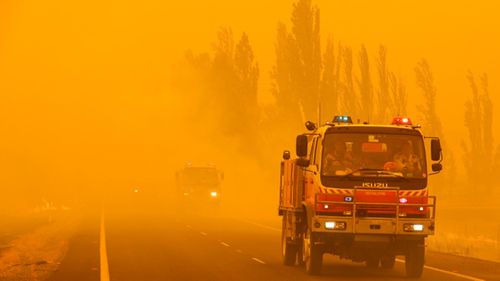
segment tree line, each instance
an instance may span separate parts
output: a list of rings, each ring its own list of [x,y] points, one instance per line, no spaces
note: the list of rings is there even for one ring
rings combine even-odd
[[[270,74],[272,83],[271,92],[276,101],[273,105],[263,108],[258,103],[258,82],[261,74],[247,34],[243,33],[236,42],[230,28],[221,28],[218,33],[213,52],[200,54],[187,53],[186,59],[196,78],[189,83],[201,83],[196,99],[200,102],[193,111],[193,118],[199,116],[214,119],[224,136],[239,139],[243,151],[262,158],[270,151],[262,148],[290,142],[291,137],[301,130],[305,120],[330,121],[334,115],[351,115],[355,121],[386,124],[395,116],[406,116],[408,107],[408,94],[406,82],[399,74],[392,71],[388,62],[389,53],[386,46],[380,45],[375,56],[371,57],[364,45],[356,50],[329,37],[323,48],[320,32],[320,9],[309,0],[297,0],[293,5],[290,27],[280,22],[276,28],[275,61]],[[465,106],[464,122],[468,137],[462,141],[463,154],[458,156],[446,149],[449,140],[444,134],[437,106],[438,91],[430,64],[424,58],[416,64],[414,70],[417,87],[424,102],[416,107],[425,134],[441,137],[445,151],[445,171],[438,184],[443,186],[438,192],[450,191],[458,178],[456,158],[463,157],[468,182],[484,192],[493,182],[492,172],[500,166],[500,149],[493,143],[493,105],[489,95],[487,74],[482,75],[477,83],[473,73],[467,74],[472,94]]]

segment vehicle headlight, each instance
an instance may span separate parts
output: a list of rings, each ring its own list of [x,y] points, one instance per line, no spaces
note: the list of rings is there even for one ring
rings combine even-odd
[[[215,197],[214,198],[218,196],[218,193],[214,191],[213,191],[210,193],[211,197]]]
[[[408,223],[403,225],[403,230],[406,232],[422,232],[424,229],[424,225],[422,224],[412,224]]]
[[[344,222],[340,222],[329,221],[325,222],[325,227],[326,229],[337,230],[345,230],[346,228],[346,223]]]
[[[330,229],[334,229],[336,225],[336,222],[325,222],[325,228]]]

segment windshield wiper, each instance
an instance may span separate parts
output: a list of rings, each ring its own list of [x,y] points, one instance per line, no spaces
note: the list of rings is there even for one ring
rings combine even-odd
[[[395,176],[399,178],[403,178],[406,179],[408,178],[404,176],[400,173],[391,171],[384,170],[380,170],[379,172],[378,170],[378,174],[382,174]]]
[[[347,177],[351,176],[355,173],[360,172],[375,172],[380,171],[380,169],[368,168],[359,168],[357,169],[356,169],[344,175],[341,175],[341,177]]]
[[[369,174],[376,174],[377,176],[382,175],[388,175],[395,176],[395,177],[407,179],[407,178],[400,174],[400,173],[389,171],[383,169],[365,168],[358,168],[360,169],[356,169],[344,175],[340,176],[341,177],[349,177],[353,176],[354,173],[361,172],[366,172]]]

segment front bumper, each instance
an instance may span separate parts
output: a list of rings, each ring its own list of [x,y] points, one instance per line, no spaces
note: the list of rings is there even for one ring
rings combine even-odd
[[[359,217],[329,216],[314,216],[312,220],[312,232],[329,233],[364,234],[378,234],[415,235],[426,236],[434,234],[434,219],[424,218],[381,218]],[[338,228],[339,225],[343,225],[345,227]],[[332,228],[332,225],[336,225],[336,228]]]

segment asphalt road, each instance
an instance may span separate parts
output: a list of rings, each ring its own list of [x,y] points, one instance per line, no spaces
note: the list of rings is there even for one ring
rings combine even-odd
[[[97,215],[83,225],[78,238],[71,242],[69,251],[58,272],[53,275],[51,281],[66,280],[100,280],[96,268],[101,260],[108,259],[110,281],[163,280],[288,280],[406,280],[403,262],[397,262],[394,270],[370,269],[363,264],[340,260],[332,256],[326,255],[321,276],[308,276],[300,266],[286,267],[281,264],[279,219],[269,219],[243,218],[229,212],[218,212],[211,210],[201,210],[183,214],[174,211],[142,210],[137,209],[124,212],[113,209],[104,210],[106,257],[100,252],[95,242],[100,240],[98,226],[101,218]],[[428,252],[425,270],[420,280],[500,280],[500,265],[494,263],[442,254]]]

